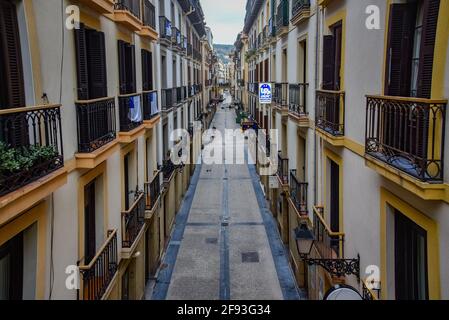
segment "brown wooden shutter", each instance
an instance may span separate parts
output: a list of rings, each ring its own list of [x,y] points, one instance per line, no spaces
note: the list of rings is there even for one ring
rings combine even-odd
[[[86,30],[84,24],[80,24],[80,28],[75,30],[76,59],[77,63],[77,82],[78,90],[77,88],[78,96],[79,100],[89,100],[89,85],[87,53],[87,49]]]
[[[107,96],[107,80],[105,56],[105,42],[104,33],[91,30],[86,32],[87,38],[87,53],[88,57],[89,89],[89,99],[95,99]]]
[[[330,35],[325,35],[323,38],[323,81],[322,88],[325,90],[334,90],[335,84],[334,82],[335,78],[335,55],[334,40],[334,36]]]
[[[410,92],[412,59],[413,41],[414,30],[416,19],[416,12],[417,10],[416,3],[409,2],[404,4],[391,4],[387,51],[386,53],[387,57],[385,88],[386,95],[397,96],[409,96]]]
[[[439,14],[440,0],[425,0],[423,4],[423,12],[424,16],[421,42],[420,59],[418,78],[418,97],[431,99],[432,76],[433,70],[434,53],[438,18]]]
[[[25,106],[25,95],[23,71],[19,30],[17,18],[16,7],[12,2],[6,1],[0,1],[0,45],[2,70],[6,76],[6,79],[1,78],[3,83],[1,84],[2,88],[1,93],[6,95],[0,101],[0,109],[23,107]]]
[[[118,40],[118,49],[119,55],[118,53],[119,63],[119,82],[120,94],[126,94],[127,92],[127,88],[126,67],[126,44],[123,40]]]

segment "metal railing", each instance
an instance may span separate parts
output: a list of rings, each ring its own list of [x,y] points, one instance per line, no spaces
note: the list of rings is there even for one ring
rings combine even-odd
[[[289,26],[289,1],[287,0],[281,0],[281,1],[277,8],[276,19],[276,29],[278,35],[284,28]]]
[[[274,16],[270,18],[268,23],[269,33],[269,37],[275,37],[276,35],[276,16]]]
[[[146,201],[144,193],[141,193],[137,196],[135,201],[130,208],[122,213],[122,248],[131,248],[145,223],[145,217]],[[125,197],[129,196],[125,194]]]
[[[171,41],[172,35],[172,26],[170,20],[169,20],[164,16],[160,16],[159,19],[159,37],[166,40]]]
[[[313,213],[313,231],[315,239],[315,245],[318,251],[323,259],[344,259],[344,233],[338,232],[333,232],[328,226],[324,219],[324,208],[319,206],[314,206]]]
[[[140,19],[141,15],[141,13],[140,0],[116,0],[114,7],[115,10],[124,10],[129,12],[133,15],[139,19]]]
[[[308,215],[307,202],[307,197],[308,183],[300,182],[297,176],[297,170],[291,170],[290,175],[290,198],[294,205],[297,211],[302,215]]]
[[[345,107],[344,109],[345,101],[345,93],[342,91],[318,90],[316,92],[316,97],[317,101],[316,106],[316,126],[321,129],[334,136],[344,136],[344,129]]]
[[[162,89],[161,92],[161,107],[162,111],[166,111],[171,109],[172,107],[173,109],[175,98],[175,93],[174,89]]]
[[[154,5],[149,1],[151,0],[143,0],[143,25],[146,26],[153,28],[151,29],[156,29],[156,22],[155,9]]]
[[[116,138],[116,111],[115,98],[103,98],[87,101],[76,101],[77,123],[78,152],[83,153],[90,153],[102,147]]]
[[[152,90],[154,91],[145,91],[142,93],[143,107],[143,116],[144,120],[150,120],[155,117],[160,113],[160,110],[158,102],[158,97],[157,90]]]
[[[289,85],[289,111],[295,114],[303,116],[307,114],[307,97],[308,83],[302,83],[300,84],[293,84]]]
[[[163,175],[163,179],[166,181],[170,180],[176,168],[176,167],[171,160],[164,160],[163,163],[161,170],[161,171]]]
[[[145,184],[146,207],[146,210],[152,211],[155,206],[160,196],[161,192],[161,183],[160,179],[161,173],[162,172],[158,171],[153,178],[151,182]]]
[[[123,132],[129,132],[143,124],[143,110],[141,102],[142,102],[142,94],[130,94],[128,95],[122,95],[118,97],[119,103],[119,109],[120,131]]]
[[[108,231],[108,238],[97,254],[88,265],[83,265],[79,266],[80,273],[82,278],[82,288],[78,292],[78,300],[101,300],[114,277],[118,269],[117,235],[117,230]]]
[[[47,106],[26,107],[22,108],[0,110],[0,154],[1,158],[0,175],[0,196],[7,194],[37,180],[62,167],[64,163],[60,105],[49,105]]]
[[[172,45],[179,49],[181,49],[182,43],[181,34],[180,30],[176,27],[172,27],[172,35],[171,42],[172,40]]]
[[[289,181],[289,159],[282,156],[282,152],[280,150],[278,153],[278,162],[277,175],[282,183],[284,185],[288,185]]]
[[[273,98],[275,103],[283,107],[287,107],[288,105],[289,85],[288,83],[276,83],[274,87]]]
[[[443,178],[446,105],[448,101],[440,101],[416,98],[412,98],[377,96],[367,96],[366,115],[366,153],[423,181],[442,182]]]
[[[293,0],[292,7],[292,17],[294,17],[302,11],[302,10],[311,8],[310,7],[310,0]]]
[[[364,300],[374,301],[376,300],[380,300],[380,289],[371,289],[366,280],[365,278],[363,281],[362,279],[362,296]]]

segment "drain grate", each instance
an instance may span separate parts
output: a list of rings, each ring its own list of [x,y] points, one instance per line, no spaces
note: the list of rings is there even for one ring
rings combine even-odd
[[[246,252],[242,253],[242,263],[259,263],[260,261],[258,252]]]

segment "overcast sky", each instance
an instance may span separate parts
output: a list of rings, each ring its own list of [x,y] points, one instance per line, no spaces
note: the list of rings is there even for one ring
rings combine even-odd
[[[207,25],[211,28],[213,35],[215,44],[234,44],[238,33],[242,31],[244,22],[246,0],[200,0],[200,2],[204,12]]]

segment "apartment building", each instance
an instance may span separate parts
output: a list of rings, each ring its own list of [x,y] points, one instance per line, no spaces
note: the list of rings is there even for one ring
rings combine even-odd
[[[0,0],[0,7],[0,240],[0,299],[142,299],[146,284],[155,275],[169,239],[175,216],[195,166],[175,165],[167,159],[170,152],[178,152],[181,141],[193,141],[185,137],[169,137],[174,128],[185,128],[195,140],[200,132],[192,124],[204,107],[202,97],[200,40],[204,33],[204,19],[199,1],[139,0],[45,0]],[[65,21],[74,13],[72,5],[76,5],[80,13],[80,28],[68,28]],[[199,155],[199,147],[194,150],[192,142],[187,148],[192,159]]]
[[[299,285],[307,289],[310,299],[322,299],[329,288],[336,284],[344,283],[353,287],[366,299],[449,299],[448,253],[446,249],[448,241],[449,208],[447,194],[448,182],[446,136],[446,111],[449,94],[449,2],[436,0],[375,1],[355,0],[248,0],[244,31],[237,38],[236,52],[246,62],[237,69],[237,84],[246,79],[243,71],[248,64],[248,86],[237,85],[236,90],[247,96],[249,112],[261,128],[278,129],[278,136],[267,145],[279,149],[277,178],[262,177],[266,194],[284,242],[290,253],[291,263]],[[273,86],[273,104],[259,105],[258,86],[259,82],[271,82]],[[303,252],[298,245],[306,233],[315,240],[309,252]]]

